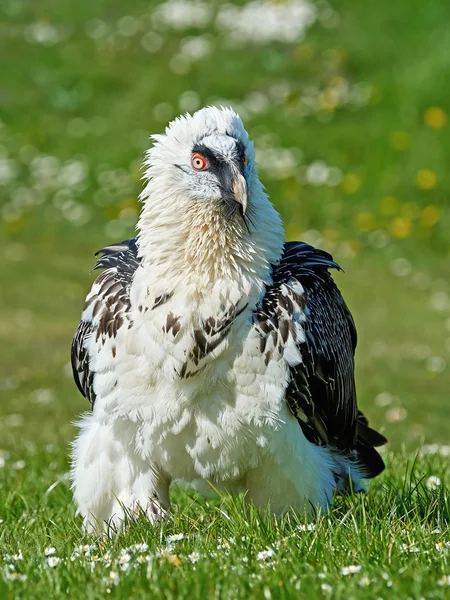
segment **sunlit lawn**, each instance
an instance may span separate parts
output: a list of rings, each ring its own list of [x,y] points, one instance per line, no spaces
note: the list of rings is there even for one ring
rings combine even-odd
[[[157,9],[155,2],[79,2],[10,0],[0,6],[0,256],[0,333],[1,337],[0,388],[0,597],[103,597],[108,590],[117,597],[312,598],[444,598],[450,569],[449,495],[450,349],[449,173],[450,147],[449,105],[450,7],[439,1],[357,3],[345,0],[318,3],[315,22],[286,40],[288,25],[263,29],[244,12],[234,18],[239,27],[226,26],[224,14],[216,21],[214,4],[195,4],[186,12]],[[69,443],[75,433],[72,423],[87,406],[71,379],[68,350],[92,276],[93,252],[108,243],[132,236],[137,215],[141,159],[151,133],[160,132],[169,118],[212,102],[231,103],[240,111],[256,144],[263,181],[285,221],[288,238],[308,241],[330,250],[346,272],[337,278],[356,320],[359,334],[357,365],[359,404],[390,440],[386,473],[374,482],[367,496],[338,501],[335,510],[306,531],[302,519],[269,524],[243,509],[243,498],[205,502],[190,492],[176,490],[173,517],[155,532],[145,523],[133,524],[127,534],[106,543],[83,537],[73,506],[67,478]],[[74,551],[81,544],[96,544],[95,549]],[[294,2],[275,3],[294,11]],[[149,548],[131,549],[134,543],[146,543]]]

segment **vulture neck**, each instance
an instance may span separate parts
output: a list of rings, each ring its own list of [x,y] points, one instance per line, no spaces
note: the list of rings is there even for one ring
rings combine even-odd
[[[281,255],[283,235],[277,241],[272,233],[252,227],[253,220],[249,223],[250,233],[241,216],[237,213],[232,220],[227,220],[220,208],[206,203],[184,203],[183,210],[177,210],[177,202],[171,207],[155,198],[147,197],[138,224],[138,239],[139,255],[150,280],[169,281],[195,289],[199,293],[207,293],[220,281],[241,285],[245,288],[255,283],[262,288],[263,284],[270,281],[272,265]],[[267,201],[271,209],[275,212],[271,204]]]

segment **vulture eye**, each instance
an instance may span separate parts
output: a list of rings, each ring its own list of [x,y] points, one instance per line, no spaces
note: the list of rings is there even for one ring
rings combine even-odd
[[[192,165],[194,169],[199,170],[204,170],[207,166],[207,161],[202,155],[198,153],[194,153],[192,156]]]

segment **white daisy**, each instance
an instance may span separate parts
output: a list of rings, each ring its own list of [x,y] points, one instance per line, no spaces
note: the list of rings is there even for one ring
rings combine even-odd
[[[199,553],[194,551],[188,557],[188,559],[193,563],[197,563],[200,558],[200,557]]]
[[[302,532],[307,531],[311,531],[315,530],[316,526],[315,524],[311,523],[307,524],[304,524],[300,525],[297,527],[298,531]]]
[[[180,534],[176,534],[168,536],[167,539],[170,542],[174,542],[182,540],[184,538],[184,534],[182,533],[178,533]]]
[[[450,549],[450,542],[448,541],[446,542],[441,542],[435,543],[435,547],[437,551],[440,551]]]
[[[168,546],[161,548],[158,549],[156,553],[157,556],[163,558],[167,557],[167,556],[171,555],[174,549],[173,546],[169,545]]]
[[[219,542],[220,542],[217,547],[218,550],[222,549],[224,550],[228,550],[230,549],[230,545],[228,541],[226,540],[222,541],[219,537]]]
[[[10,581],[21,581],[23,582],[27,580],[27,575],[21,574],[15,571],[11,572],[7,572],[6,575],[6,579]]]
[[[419,553],[420,551],[420,549],[412,543],[408,544],[403,543],[402,545],[401,543],[400,549],[405,552],[415,553]]]
[[[434,475],[428,478],[426,482],[426,485],[428,489],[433,490],[437,489],[441,484],[441,482],[440,478]]]
[[[269,558],[273,557],[274,555],[274,551],[270,548],[268,547],[267,549],[259,552],[256,557],[258,561],[265,561]]]
[[[109,575],[103,580],[107,583],[111,583],[115,585],[119,582],[119,575],[118,573],[114,571],[110,571]]]
[[[61,559],[55,556],[51,556],[47,558],[47,563],[49,567],[53,568],[57,567],[61,560]]]
[[[436,583],[441,586],[450,586],[450,575],[445,575]]]
[[[130,553],[129,555],[126,551],[122,551],[118,561],[120,565],[128,564],[130,562],[131,558]]]
[[[341,574],[345,576],[351,574],[355,574],[360,572],[361,568],[361,566],[357,565],[348,565],[350,566],[342,567],[341,570]]]
[[[56,548],[52,547],[47,547],[49,548],[45,548],[44,553],[45,556],[47,557],[52,555],[56,553]]]

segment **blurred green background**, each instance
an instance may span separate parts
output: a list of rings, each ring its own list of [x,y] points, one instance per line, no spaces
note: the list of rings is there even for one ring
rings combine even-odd
[[[450,260],[450,173],[450,106],[450,3],[437,0],[359,2],[355,0],[215,3],[174,0],[164,2],[101,0],[66,2],[59,0],[3,0],[0,10],[0,461],[12,460],[20,471],[27,453],[57,452],[62,460],[75,433],[72,421],[89,406],[73,384],[69,362],[71,342],[91,280],[94,252],[106,244],[132,236],[139,209],[140,165],[150,134],[161,132],[170,118],[214,102],[238,109],[256,146],[262,180],[285,222],[287,239],[302,239],[331,251],[346,273],[336,276],[355,318],[359,333],[357,368],[359,403],[375,425],[386,433],[394,450],[404,444],[412,451],[425,441],[425,451],[450,455],[449,427],[450,413]]]

